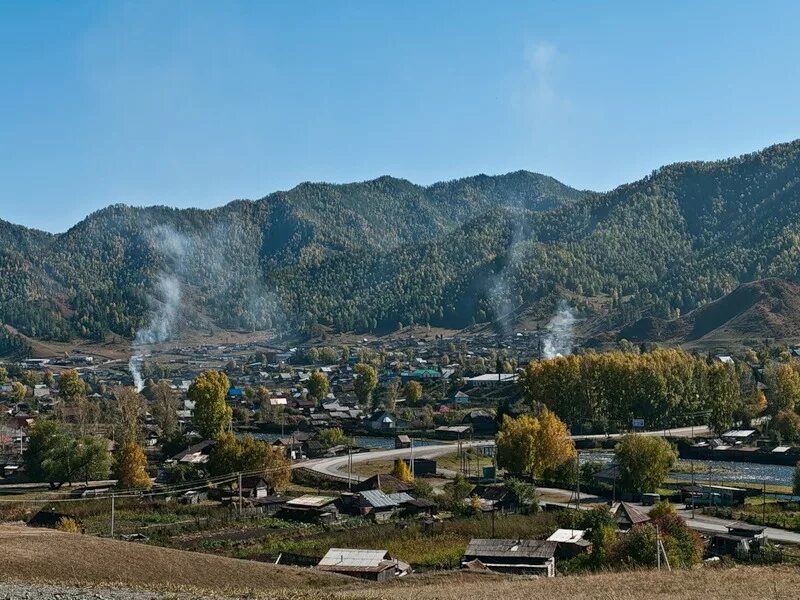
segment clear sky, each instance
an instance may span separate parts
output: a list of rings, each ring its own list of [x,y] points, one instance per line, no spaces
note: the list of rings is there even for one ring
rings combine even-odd
[[[800,137],[800,2],[577,2],[389,2],[143,1],[40,2],[0,1],[0,218],[51,231],[63,231],[92,211],[112,203],[213,207],[237,198],[257,198],[304,181],[352,182],[389,174],[424,184],[480,173],[494,174],[523,169],[549,174],[575,187],[606,190],[643,176],[660,165],[680,160],[722,158]]]

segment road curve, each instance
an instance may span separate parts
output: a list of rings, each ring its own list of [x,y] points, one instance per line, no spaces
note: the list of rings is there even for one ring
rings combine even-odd
[[[295,464],[294,466],[308,468],[322,475],[348,478],[347,468],[348,464],[348,456],[310,460]],[[360,453],[351,455],[353,464],[373,460],[391,460],[401,458],[408,458],[412,455],[410,449],[392,449]],[[671,429],[642,432],[642,435],[662,437],[681,437],[696,434],[706,434],[710,430],[705,426],[696,426]],[[452,452],[456,446],[454,442],[415,447],[413,451],[414,456],[418,458],[435,458]],[[616,439],[625,434],[597,434],[595,435],[581,435],[572,437],[575,441],[586,440]],[[464,447],[489,446],[494,445],[494,440],[473,440],[461,442]],[[349,478],[356,482],[362,479],[353,473]]]

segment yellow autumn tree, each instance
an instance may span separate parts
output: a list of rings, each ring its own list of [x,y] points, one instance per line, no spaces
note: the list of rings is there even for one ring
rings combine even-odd
[[[541,477],[546,470],[554,468],[575,457],[575,448],[566,426],[553,412],[544,407],[538,417],[527,415],[514,419],[505,414],[502,426],[496,438],[497,456],[497,464],[511,473],[528,474],[534,477]]]
[[[118,482],[118,486],[124,489],[150,489],[152,486],[152,481],[147,471],[147,461],[143,450],[133,438],[129,437],[116,449],[115,454],[114,474]]]
[[[414,478],[408,465],[404,460],[395,460],[393,469],[391,475],[404,482],[409,483],[413,482]]]
[[[555,468],[569,460],[576,459],[576,449],[565,423],[559,419],[557,415],[544,407],[538,417],[539,427],[535,434],[533,472],[534,476],[539,477],[546,471]]]

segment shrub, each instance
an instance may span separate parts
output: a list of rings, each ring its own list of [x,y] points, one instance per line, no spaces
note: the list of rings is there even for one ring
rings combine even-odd
[[[69,533],[81,533],[81,528],[76,520],[68,517],[61,517],[55,526],[56,530]]]

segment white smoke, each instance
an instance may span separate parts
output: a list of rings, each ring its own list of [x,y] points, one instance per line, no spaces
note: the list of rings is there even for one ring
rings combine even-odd
[[[152,299],[152,308],[149,322],[147,327],[138,331],[133,342],[132,353],[128,366],[133,378],[135,388],[140,392],[145,385],[142,370],[147,353],[143,346],[165,342],[173,337],[177,332],[178,318],[181,310],[182,292],[180,279],[174,274],[180,270],[189,243],[185,237],[167,226],[158,226],[152,231],[151,242],[164,260],[164,270],[158,276],[158,298]]]
[[[545,359],[549,359],[561,356],[565,356],[571,354],[574,343],[574,326],[577,320],[573,309],[563,300],[559,302],[557,313],[551,319],[548,324],[543,342],[543,354]]]

